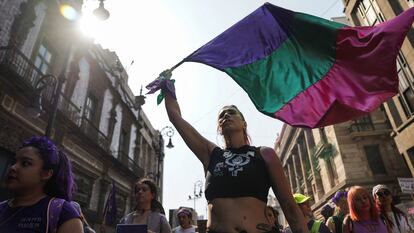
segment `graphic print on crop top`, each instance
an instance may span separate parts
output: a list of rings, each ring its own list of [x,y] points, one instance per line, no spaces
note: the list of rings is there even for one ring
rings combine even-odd
[[[215,198],[238,197],[254,197],[265,202],[267,201],[267,196],[270,185],[270,179],[264,161],[261,156],[259,148],[247,145],[240,148],[226,150],[216,147],[213,151],[210,157],[210,161],[206,176],[205,197],[209,201]]]
[[[243,171],[245,165],[249,164],[251,159],[251,158],[255,156],[255,152],[253,151],[248,151],[247,153],[243,154],[237,153],[233,153],[230,151],[226,151],[222,154],[226,161],[217,163],[214,169],[214,175],[217,176],[223,176],[224,174],[224,169],[226,169],[225,165],[223,164],[227,165],[227,170],[230,172],[231,176],[237,176],[239,171]]]

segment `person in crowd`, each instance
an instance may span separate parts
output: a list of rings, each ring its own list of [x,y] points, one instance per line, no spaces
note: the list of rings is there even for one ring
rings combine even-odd
[[[334,208],[329,204],[327,204],[323,206],[321,210],[321,214],[324,218],[323,222],[325,225],[327,221],[334,213]]]
[[[78,202],[72,201],[71,203],[77,211],[79,213],[81,221],[82,221],[83,229],[83,233],[96,233],[89,225],[81,209],[81,207]]]
[[[377,208],[380,212],[380,216],[386,223],[390,229],[392,233],[406,233],[412,230],[409,225],[405,214],[393,204],[393,199],[391,191],[386,185],[380,184],[373,187],[372,194]]]
[[[298,205],[307,223],[307,229],[308,227],[310,233],[329,233],[331,232],[323,222],[318,220],[315,220],[312,211],[310,201],[310,197],[307,196],[299,193],[295,193],[293,196],[295,201]],[[285,229],[285,233],[290,233],[294,232],[289,227]]]
[[[7,189],[13,194],[13,198],[0,203],[0,232],[14,232],[25,233],[34,232],[83,233],[82,225],[79,214],[70,203],[74,189],[74,179],[70,162],[66,155],[50,140],[46,137],[42,136],[35,136],[23,142],[16,154],[12,163],[7,172],[5,184]]]
[[[344,222],[343,229],[343,233],[367,233],[371,232],[376,233],[389,233],[387,227],[384,222],[380,217],[379,213],[370,194],[366,189],[360,186],[352,186],[348,192],[347,197],[349,211],[349,215],[345,217]]]
[[[197,227],[193,225],[192,218],[192,214],[190,210],[186,208],[180,208],[177,213],[177,217],[179,224],[180,225],[173,229],[173,231],[175,233],[195,233]]]
[[[224,137],[224,148],[219,147],[205,138],[182,117],[179,105],[175,97],[175,91],[170,89],[174,82],[170,80],[171,73],[168,69],[161,74],[163,78],[160,84],[165,95],[165,105],[169,119],[194,154],[202,163],[206,177],[205,194],[208,204],[208,214],[207,229],[209,233],[264,232],[272,232],[273,228],[266,218],[265,212],[269,188],[272,187],[288,221],[291,225],[295,232],[308,232],[303,216],[293,200],[288,181],[285,176],[281,162],[272,148],[251,146],[249,136],[247,132],[247,124],[243,115],[236,106],[232,105],[223,107],[218,114],[217,123],[218,133]]]
[[[157,193],[158,193],[156,184],[151,180],[147,178],[142,178],[136,182],[135,187],[135,196],[137,204],[134,211],[126,215],[120,222],[122,224],[143,224],[147,225],[148,232],[155,233],[171,233],[171,228],[164,214],[162,205],[157,201]]]
[[[333,216],[329,218],[326,224],[331,231],[333,233],[342,233],[343,223],[343,221],[345,217],[348,213],[349,212],[348,208],[347,195],[347,191],[342,190],[338,190],[335,194],[332,199],[332,201],[335,205],[335,209],[334,214]]]
[[[281,232],[283,228],[280,224],[279,225],[278,218],[279,214],[277,210],[271,206],[267,206],[266,209],[266,216],[268,220],[268,222],[273,223],[272,228],[273,226],[276,230],[276,232]]]

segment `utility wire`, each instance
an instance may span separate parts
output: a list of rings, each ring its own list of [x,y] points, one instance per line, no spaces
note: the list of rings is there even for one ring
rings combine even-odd
[[[327,8],[321,15],[321,17],[322,17],[330,11],[340,0],[336,0],[330,5],[331,6]]]

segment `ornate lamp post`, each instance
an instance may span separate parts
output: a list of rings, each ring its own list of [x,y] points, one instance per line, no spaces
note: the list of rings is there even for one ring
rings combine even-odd
[[[171,139],[175,132],[173,128],[170,126],[165,126],[165,127],[161,129],[160,134],[161,138],[163,136],[168,136],[169,138],[168,144],[165,146],[170,149],[174,147],[173,143],[172,145],[172,141]]]
[[[189,199],[187,200],[193,200],[194,202],[194,210],[196,210],[196,200],[202,198],[203,191],[202,190],[203,186],[203,182],[201,180],[197,180],[194,184],[193,196],[189,195]],[[198,187],[198,191],[197,193],[197,189]]]

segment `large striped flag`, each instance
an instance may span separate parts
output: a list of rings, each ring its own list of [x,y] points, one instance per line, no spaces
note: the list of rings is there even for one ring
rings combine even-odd
[[[396,57],[404,39],[414,20],[414,7],[391,20],[372,27],[351,27],[313,16],[288,10],[267,3],[262,6],[187,57],[184,61],[198,62],[211,66],[228,74],[246,91],[258,110],[267,115],[281,120],[293,126],[320,127],[345,121],[364,115],[374,110],[383,102],[398,93],[398,78],[396,68]]]

